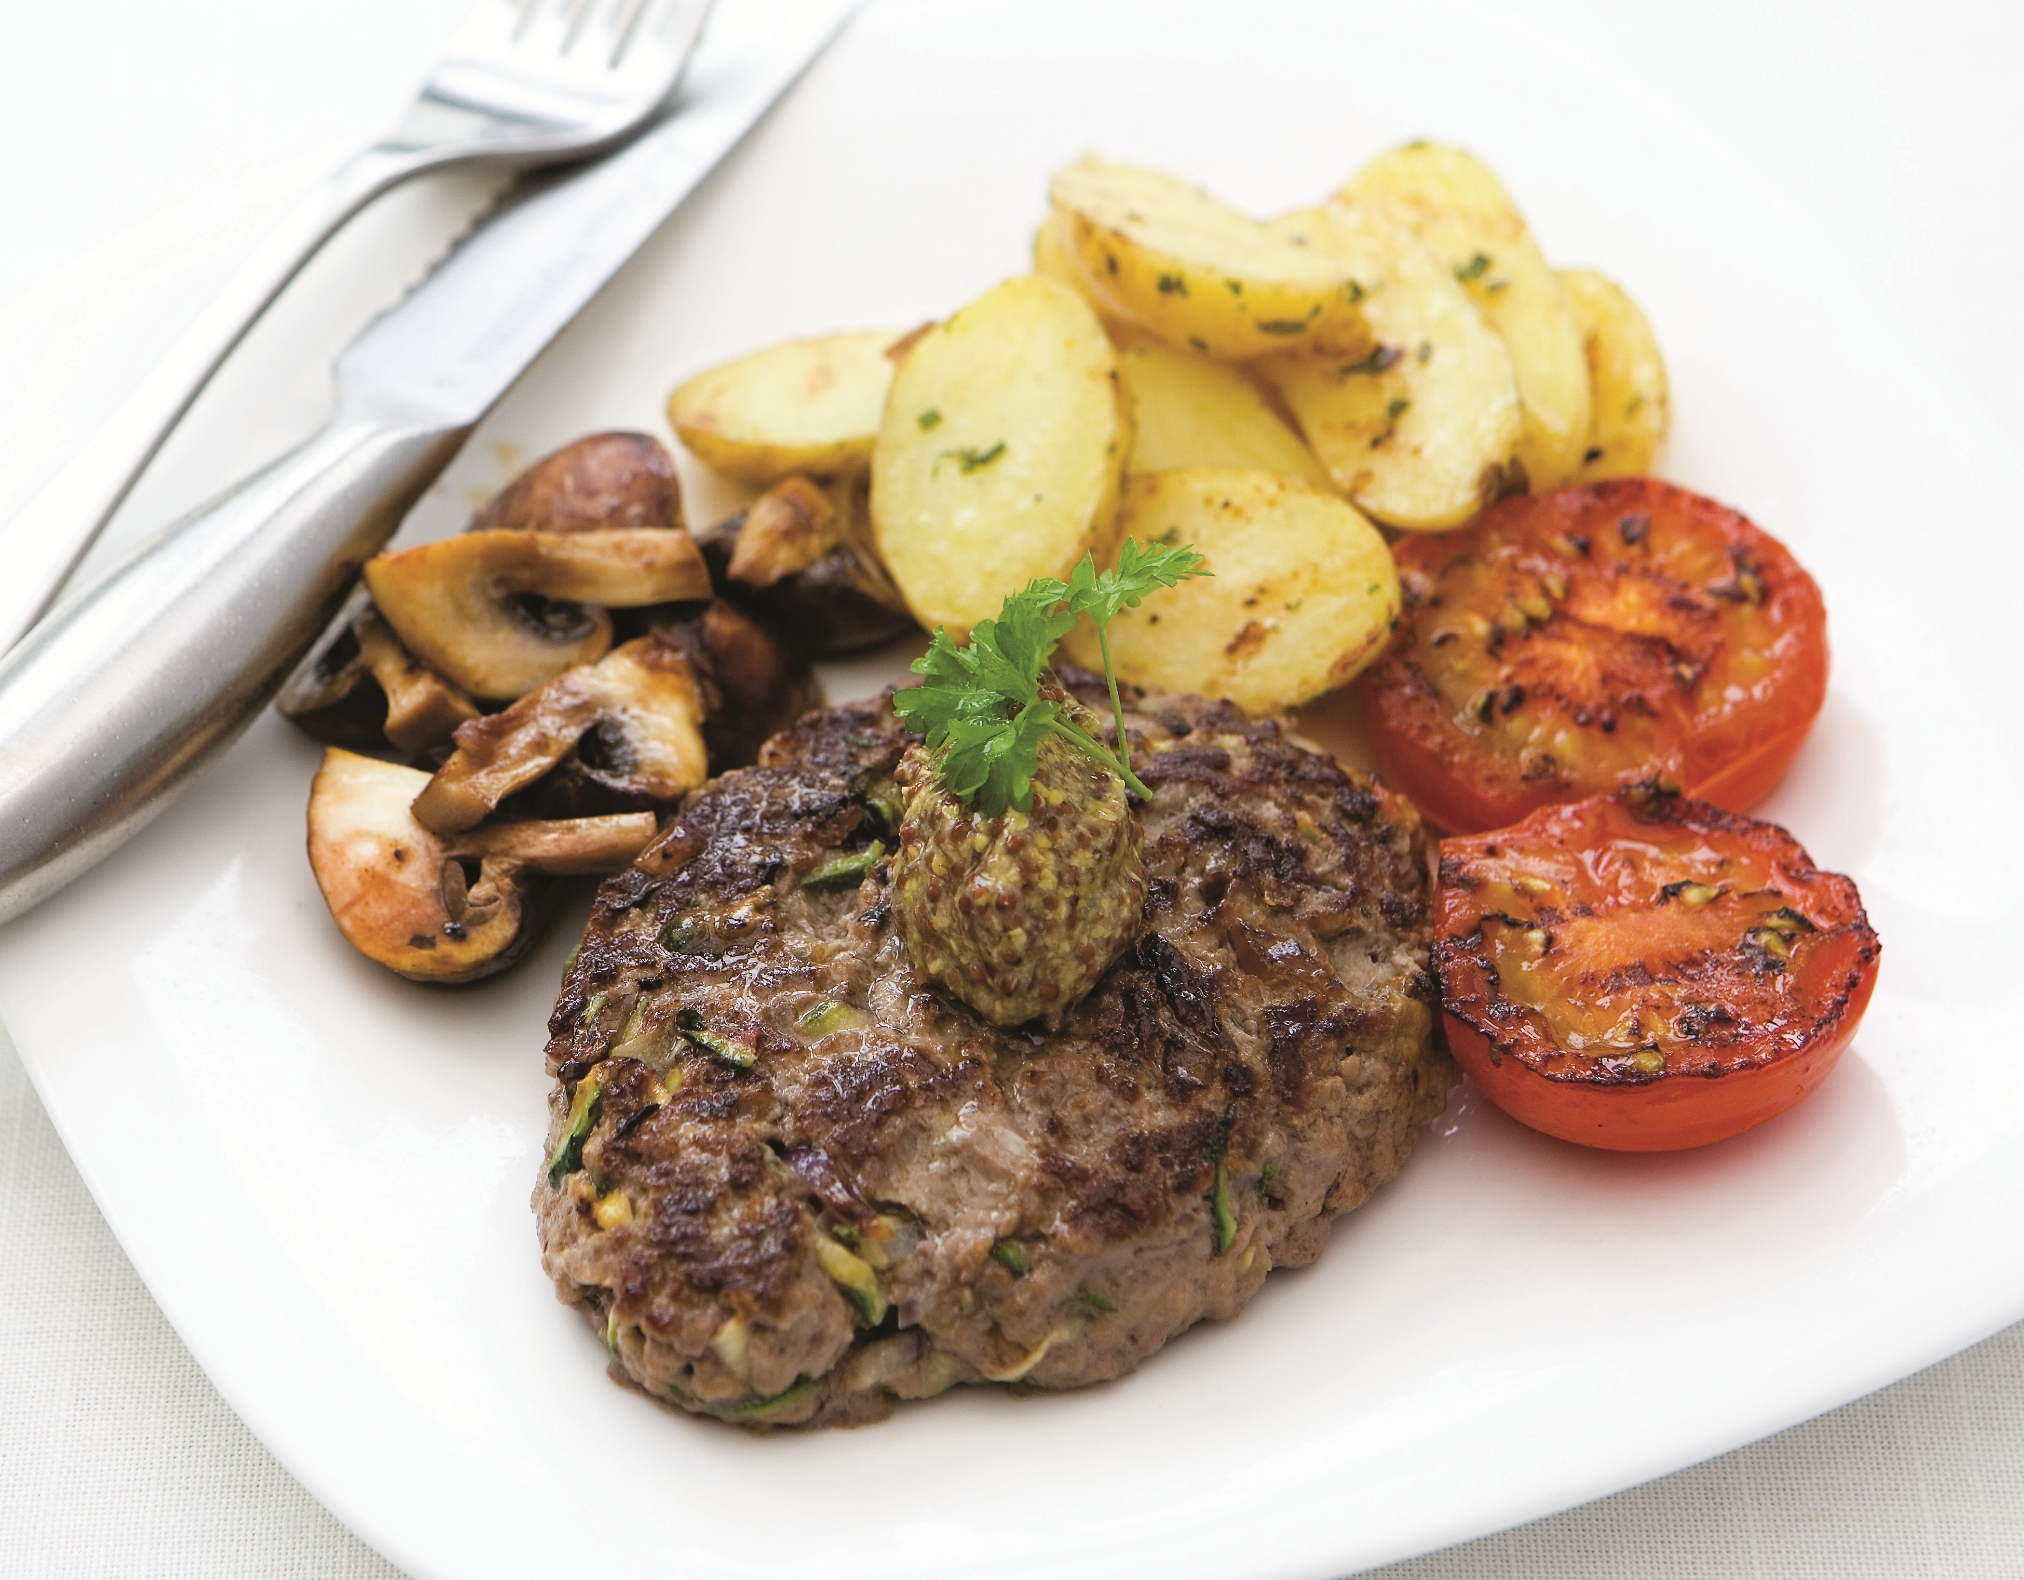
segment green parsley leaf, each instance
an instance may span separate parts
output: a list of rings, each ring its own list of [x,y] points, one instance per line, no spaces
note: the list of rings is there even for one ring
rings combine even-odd
[[[963,474],[967,475],[990,464],[1001,456],[1007,447],[1002,439],[982,451],[973,447],[964,447],[940,452],[941,458],[952,458],[957,461]]]
[[[997,619],[978,622],[967,645],[959,646],[939,628],[926,653],[911,666],[923,683],[895,693],[894,709],[909,727],[923,734],[936,757],[938,778],[947,791],[992,818],[1011,808],[1029,810],[1039,743],[1056,734],[1117,773],[1139,794],[1150,794],[1131,771],[1120,702],[1105,627],[1121,608],[1136,607],[1150,592],[1204,574],[1202,556],[1186,546],[1148,546],[1130,540],[1122,547],[1117,568],[1099,574],[1087,554],[1067,582],[1042,577],[1004,600]],[[1076,725],[1060,702],[1039,697],[1041,679],[1061,637],[1086,613],[1096,623],[1119,737],[1116,756]]]

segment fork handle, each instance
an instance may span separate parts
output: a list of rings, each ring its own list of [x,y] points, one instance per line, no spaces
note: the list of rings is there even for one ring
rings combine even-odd
[[[113,414],[11,521],[0,529],[0,561],[9,573],[0,584],[0,654],[10,649],[53,604],[61,588],[178,421],[255,320],[334,231],[375,196],[419,170],[427,161],[400,150],[375,145],[354,156],[296,203]]]
[[[0,923],[11,919],[103,858],[149,821],[192,774],[233,741],[278,688],[341,601],[363,562],[379,549],[463,442],[469,428],[442,428],[341,410],[327,428],[227,494],[174,523],[88,592],[66,602],[0,661]]]

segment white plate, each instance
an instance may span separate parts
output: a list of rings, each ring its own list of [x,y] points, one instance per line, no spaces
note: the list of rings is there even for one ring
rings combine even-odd
[[[1868,1391],[2024,1316],[2024,1264],[2009,1251],[2024,1204],[2024,1063],[2001,1015],[2002,936],[2022,873],[2003,828],[2021,766],[1999,597],[2015,583],[2002,457],[1819,242],[1717,143],[1652,95],[1533,36],[1401,6],[1205,9],[1007,2],[874,12],[518,387],[408,527],[411,537],[447,532],[508,463],[602,425],[659,429],[664,389],[711,360],[794,334],[939,316],[1022,266],[1050,167],[1088,148],[1170,167],[1262,213],[1312,200],[1388,142],[1430,134],[1475,146],[1508,178],[1554,258],[1603,266],[1645,301],[1670,355],[1679,417],[1669,474],[1741,507],[1793,546],[1827,589],[1836,679],[1815,737],[1767,811],[1860,883],[1886,947],[1880,987],[1857,1044],[1817,1099],[1752,1135],[1686,1156],[1592,1155],[1526,1134],[1465,1095],[1429,1134],[1401,1179],[1341,1225],[1317,1268],[1274,1277],[1241,1322],[1195,1330],[1124,1382],[1058,1398],[966,1390],[861,1432],[761,1439],[675,1417],[604,1381],[602,1349],[541,1277],[527,1205],[543,1128],[542,1024],[571,925],[507,980],[450,994],[402,985],[347,951],[326,918],[300,851],[313,746],[269,717],[140,841],[0,939],[0,1003],[37,1088],[121,1241],[196,1356],[261,1438],[339,1516],[417,1577],[549,1577],[585,1566],[652,1574],[1327,1576],[1471,1536],[1681,1467]],[[316,388],[280,330],[255,343],[204,413],[214,434]],[[303,337],[343,338],[335,264],[291,312]],[[349,241],[397,277],[416,242],[392,220]]]

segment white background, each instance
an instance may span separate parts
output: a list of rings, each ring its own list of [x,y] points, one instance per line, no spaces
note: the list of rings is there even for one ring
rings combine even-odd
[[[114,294],[120,271],[147,268],[147,237],[186,247],[196,212],[214,278],[295,188],[390,121],[463,9],[464,0],[354,0],[343,8],[280,0],[208,0],[184,10],[130,0],[51,6],[0,6],[0,439],[0,516],[15,508],[165,344],[197,300],[123,313]],[[2024,452],[2024,301],[2015,289],[2024,243],[2024,8],[1991,4],[1702,4],[1638,8],[1619,3],[1528,5],[1530,24],[1631,71],[1689,107],[1771,176],[1920,337],[1933,367],[1962,385]],[[235,1421],[179,1347],[103,1228],[7,1052],[0,1057],[0,1573],[33,1575],[386,1576],[393,1572],[322,1514]],[[1479,1575],[2013,1575],[2024,1571],[2024,1336],[2015,1331],[1908,1384],[1758,1447],[1556,1520],[1393,1570],[1416,1580]],[[76,376],[54,393],[9,376],[10,348],[47,344],[52,333],[75,339]],[[87,323],[49,322],[50,282],[108,270],[108,312]],[[1944,553],[1946,523],[1925,520],[1906,529]]]

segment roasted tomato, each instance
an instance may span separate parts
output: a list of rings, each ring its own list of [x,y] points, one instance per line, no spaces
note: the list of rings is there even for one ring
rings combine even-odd
[[[1380,765],[1435,824],[1454,833],[1502,827],[1535,808],[1657,777],[1723,807],[1742,811],[1773,788],[1795,755],[1824,699],[1828,666],[1824,607],[1816,584],[1783,546],[1731,509],[1654,479],[1626,478],[1501,501],[1461,533],[1412,537],[1395,545],[1406,609],[1388,652],[1359,682]]]
[[[1450,1049],[1467,1073],[1506,1112],[1535,1129],[1578,1143],[1625,1151],[1669,1150],[1725,1139],[1791,1108],[1822,1082],[1855,1032],[1875,984],[1880,947],[1851,880],[1815,870],[1805,850],[1784,829],[1644,786],[1541,810],[1510,829],[1441,841],[1436,955]]]

